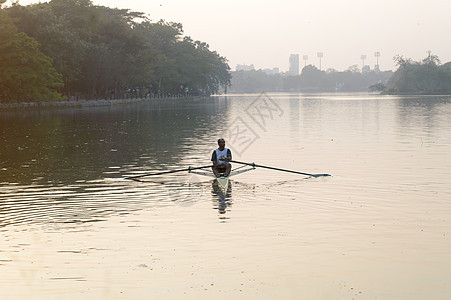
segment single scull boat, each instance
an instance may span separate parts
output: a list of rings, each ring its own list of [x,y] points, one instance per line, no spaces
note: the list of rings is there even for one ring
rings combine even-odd
[[[155,172],[142,174],[133,176],[125,177],[125,179],[137,180],[137,179],[148,176],[160,175],[173,173],[187,171],[190,173],[212,177],[217,181],[218,185],[223,191],[227,191],[228,186],[230,177],[236,175],[249,171],[253,170],[257,167],[269,169],[279,171],[288,172],[292,173],[299,174],[311,177],[321,177],[332,176],[328,174],[313,174],[290,170],[267,166],[260,165],[253,163],[249,163],[232,160],[231,162],[243,165],[231,171],[229,175],[219,174],[222,176],[216,177],[212,171],[201,170],[206,169],[213,167],[213,165],[209,165],[196,167],[190,167],[182,169],[178,169],[165,171]]]
[[[254,165],[247,168],[246,169],[246,165],[237,168],[231,171],[229,175],[227,177],[224,173],[220,173],[220,177],[216,177],[213,172],[209,171],[190,170],[189,173],[192,173],[209,177],[213,177],[216,181],[218,185],[223,191],[227,191],[229,184],[230,177],[249,171],[251,171],[255,169]]]

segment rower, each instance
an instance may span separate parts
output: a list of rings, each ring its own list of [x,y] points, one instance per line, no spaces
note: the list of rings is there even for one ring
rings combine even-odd
[[[218,141],[218,145],[219,147],[213,151],[211,160],[213,164],[212,169],[213,172],[216,177],[220,177],[222,173],[223,175],[224,176],[229,176],[231,170],[231,166],[230,162],[232,159],[232,155],[230,149],[226,148],[225,147],[225,141],[222,137]]]

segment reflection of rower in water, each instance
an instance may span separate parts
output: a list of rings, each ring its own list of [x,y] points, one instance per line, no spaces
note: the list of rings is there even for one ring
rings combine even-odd
[[[214,209],[218,209],[219,214],[224,214],[228,211],[230,211],[232,204],[232,185],[233,184],[229,183],[226,193],[222,188],[220,188],[216,180],[212,182],[212,197]]]
[[[230,149],[226,148],[225,147],[225,140],[221,138],[221,139],[218,140],[218,145],[219,147],[213,151],[211,160],[213,164],[212,170],[215,176],[220,178],[221,174],[224,174],[224,176],[228,176],[230,174],[231,168],[231,164],[229,163],[232,159],[232,155]]]

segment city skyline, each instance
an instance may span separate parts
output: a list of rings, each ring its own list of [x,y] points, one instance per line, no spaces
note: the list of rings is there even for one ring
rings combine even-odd
[[[309,55],[302,55],[303,63],[299,61],[301,55],[297,53],[290,54],[288,60],[290,64],[289,69],[285,72],[281,72],[293,75],[297,75],[301,73],[304,67],[310,65],[322,70],[321,61],[319,57],[324,58],[324,53],[318,52],[316,55],[318,60],[312,63],[307,63],[309,59]],[[349,69],[355,70],[356,66],[361,72],[374,70],[375,71],[381,71],[379,67],[379,62],[380,52],[376,51],[374,53],[374,65],[363,62],[368,59],[368,56],[364,54],[360,55],[361,65],[357,64],[350,65]],[[273,66],[269,68],[256,68],[253,63],[249,65],[245,64],[237,64],[235,69],[231,66],[232,71],[238,71],[261,70],[266,71],[275,69],[279,70],[279,66]],[[345,71],[348,69],[342,70],[337,70],[331,66],[326,70],[322,69],[325,71],[332,69],[336,71]]]
[[[298,75],[299,73],[299,54],[290,54],[289,61],[290,64],[288,73],[292,75]]]

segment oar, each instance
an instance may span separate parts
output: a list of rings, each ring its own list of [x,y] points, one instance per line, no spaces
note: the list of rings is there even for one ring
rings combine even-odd
[[[158,175],[167,174],[179,172],[188,171],[206,168],[212,167],[214,165],[206,165],[208,166],[192,167],[190,165],[190,167],[182,169],[171,170],[158,172],[149,173],[133,176],[125,177],[125,179],[134,179],[143,177],[150,176]]]
[[[312,174],[296,171],[284,169],[273,167],[260,165],[253,163],[249,163],[232,160],[230,161],[232,162],[250,166],[255,167],[259,167],[274,170],[288,172],[298,174],[315,177],[328,176],[332,176],[329,174]]]

